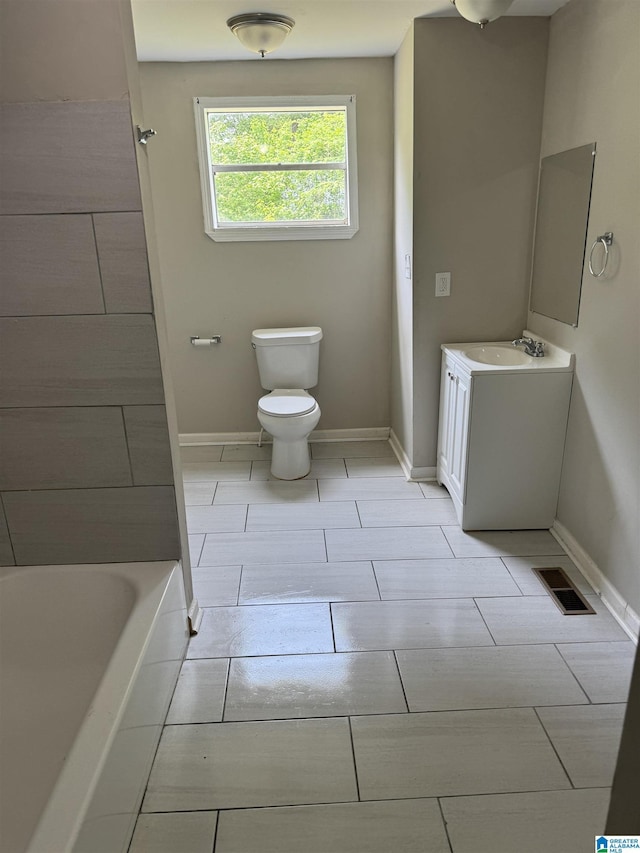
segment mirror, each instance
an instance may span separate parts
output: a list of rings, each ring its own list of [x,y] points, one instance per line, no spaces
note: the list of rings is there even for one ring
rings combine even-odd
[[[541,161],[531,283],[530,310],[577,327],[586,244],[587,229],[596,144],[592,143],[543,158]]]

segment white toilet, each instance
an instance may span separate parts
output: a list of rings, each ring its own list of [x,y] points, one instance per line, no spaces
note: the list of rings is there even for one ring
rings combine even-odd
[[[318,381],[319,343],[322,338],[322,330],[318,327],[298,327],[253,330],[251,340],[256,353],[261,386],[272,391],[258,400],[258,419],[261,425],[273,438],[271,472],[274,477],[285,480],[299,479],[307,475],[311,469],[308,443],[308,436],[317,425],[321,414],[319,405],[306,389],[314,387]]]

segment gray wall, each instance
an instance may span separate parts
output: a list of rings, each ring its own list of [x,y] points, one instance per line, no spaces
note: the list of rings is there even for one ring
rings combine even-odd
[[[2,252],[0,418],[2,434],[0,550],[3,564],[72,563],[173,559],[180,556],[175,497],[161,372],[149,279],[118,3],[88,0],[80,17],[77,3],[60,0],[2,3],[4,64],[1,119],[2,177],[0,188],[0,248]]]
[[[636,656],[629,694],[612,790],[609,810],[605,832],[611,835],[640,834],[640,811],[638,807],[638,780],[640,776],[640,653],[636,649]]]
[[[512,17],[498,20],[483,30],[460,19],[415,20],[414,101],[414,228],[413,330],[414,350],[413,381],[413,448],[407,450],[415,468],[436,465],[440,356],[441,342],[509,339],[521,332],[526,318],[532,230],[535,204],[549,19]],[[435,273],[451,271],[451,297],[435,298]]]
[[[250,335],[252,328],[295,325],[321,325],[325,335],[321,345],[319,386],[314,391],[322,409],[321,430],[389,426],[389,373],[393,214],[393,61],[389,58],[374,59],[282,61],[270,59],[223,63],[143,63],[140,67],[145,120],[159,132],[148,151],[171,355],[171,367],[181,433],[257,432],[256,402],[261,393]],[[343,94],[356,94],[360,230],[351,240],[215,243],[204,232],[192,100],[194,96]],[[190,335],[207,336],[221,333],[223,345],[209,349],[191,347]]]
[[[589,247],[599,233],[615,232],[608,275],[597,281],[585,270],[577,329],[532,313],[528,325],[534,332],[576,353],[576,369],[557,517],[637,614],[640,610],[640,355],[640,240],[640,61],[638,57],[640,6],[636,0],[574,0],[552,17],[541,156],[597,141],[597,149],[587,242]]]

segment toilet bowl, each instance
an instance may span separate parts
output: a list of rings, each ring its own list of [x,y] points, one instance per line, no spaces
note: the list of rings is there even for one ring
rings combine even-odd
[[[251,340],[256,356],[260,381],[263,388],[272,391],[259,399],[257,416],[260,424],[273,438],[271,473],[276,479],[295,480],[306,476],[311,470],[308,437],[320,420],[320,407],[314,398],[306,389],[315,387],[318,383],[319,345],[323,336],[322,329],[316,326],[258,329],[252,332]]]
[[[308,444],[308,436],[317,425],[321,416],[320,408],[314,397],[302,389],[275,389],[258,400],[258,420],[263,429],[273,437],[271,472],[274,477],[285,480],[292,480],[304,477],[309,473],[311,465]]]

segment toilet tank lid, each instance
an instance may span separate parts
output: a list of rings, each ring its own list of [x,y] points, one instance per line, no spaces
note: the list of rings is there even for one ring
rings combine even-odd
[[[323,336],[322,329],[316,326],[308,327],[260,329],[252,331],[251,340],[254,345],[259,346],[300,345],[315,343],[321,340]]]

